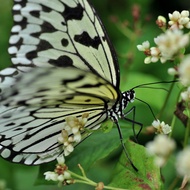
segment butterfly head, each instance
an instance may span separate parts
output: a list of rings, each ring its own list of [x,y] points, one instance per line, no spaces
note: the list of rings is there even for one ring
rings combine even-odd
[[[134,101],[135,97],[135,92],[132,88],[131,90],[126,91],[122,93],[122,104],[124,108],[125,108],[130,101],[132,103]]]

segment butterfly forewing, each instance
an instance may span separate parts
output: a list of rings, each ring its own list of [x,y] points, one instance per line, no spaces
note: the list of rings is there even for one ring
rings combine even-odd
[[[36,0],[20,1],[15,1],[13,9],[14,26],[12,29],[12,35],[10,39],[10,45],[9,52],[12,56],[12,62],[16,65],[18,69],[24,71],[28,67],[36,66],[45,67],[52,65],[61,67],[72,66],[85,70],[98,73],[104,78],[118,88],[119,86],[119,70],[115,52],[111,44],[110,43],[104,28],[98,16],[87,0],[56,0],[52,1],[46,0],[40,1]]]

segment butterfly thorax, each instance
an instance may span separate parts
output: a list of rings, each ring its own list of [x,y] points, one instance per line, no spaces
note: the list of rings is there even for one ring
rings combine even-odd
[[[111,120],[115,122],[118,121],[118,118],[122,118],[124,116],[123,109],[124,111],[128,104],[128,103],[133,102],[135,98],[135,91],[132,89],[124,92],[122,92],[121,97],[118,101],[108,112],[108,114]]]

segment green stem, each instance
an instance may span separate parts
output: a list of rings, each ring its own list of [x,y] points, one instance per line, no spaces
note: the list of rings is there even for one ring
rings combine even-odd
[[[176,177],[171,184],[168,189],[168,190],[172,190],[175,189],[176,186],[179,181],[179,178]]]
[[[160,118],[161,118],[163,113],[165,109],[171,94],[173,88],[175,83],[173,81],[170,86],[169,91],[167,95],[163,105],[160,111],[160,112],[157,117]],[[175,78],[174,79],[175,81]]]
[[[173,137],[172,136],[174,130],[174,126],[176,121],[176,116],[174,115],[172,119],[171,126],[172,130],[170,134],[169,133],[169,137]]]
[[[70,171],[69,171],[72,176],[78,178],[76,179],[81,179],[82,181],[86,181],[84,182],[92,185],[92,186],[96,186],[98,184],[84,176],[81,176],[77,174]]]
[[[104,189],[117,190],[128,190],[130,189],[125,189],[117,188],[109,186],[104,186]]]
[[[95,187],[99,184],[95,182],[86,177],[86,176],[83,169],[82,168],[82,167],[79,168],[83,170],[80,170],[84,172],[82,172],[83,176],[81,176],[77,174],[70,171],[69,172],[71,175],[72,176],[78,179],[75,179],[75,183],[87,184]],[[104,186],[104,189],[115,190],[127,190],[129,189],[124,189],[108,186]]]
[[[126,27],[123,27],[123,24],[120,22],[119,21],[116,25],[119,31],[125,36],[129,39],[131,40],[135,38],[136,38],[136,36],[134,32],[135,31],[133,31]]]
[[[187,126],[186,127],[184,140],[183,145],[185,148],[188,144],[190,131],[190,119],[189,114],[188,112],[188,117]],[[186,105],[186,107],[187,107],[187,106]]]

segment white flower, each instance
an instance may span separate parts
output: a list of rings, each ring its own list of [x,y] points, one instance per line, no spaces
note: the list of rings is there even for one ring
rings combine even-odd
[[[155,163],[156,165],[160,166],[160,167],[164,165],[167,159],[171,153],[175,148],[175,141],[174,141],[166,136],[167,135],[157,135],[154,139],[154,141],[149,142],[146,144],[147,150],[147,151],[150,155],[154,155],[156,156]]]
[[[48,171],[44,173],[45,177],[45,180],[51,181],[55,181],[58,182],[58,185],[61,185],[65,183],[66,181],[66,184],[68,179],[70,184],[72,182],[69,180],[73,179],[71,177],[70,171],[69,173],[68,168],[65,164],[65,160],[63,156],[60,156],[57,158],[58,164],[56,164],[56,167],[52,173],[52,171]]]
[[[165,29],[166,25],[166,18],[162,16],[158,16],[157,20],[156,21],[156,25],[157,23],[158,27],[162,29],[162,28]]]
[[[157,132],[155,133],[160,134],[169,134],[172,130],[171,129],[171,125],[170,127],[167,123],[166,125],[164,121],[160,122],[159,120],[154,120],[152,124],[153,127],[157,129]]]
[[[188,176],[186,177],[190,178],[190,147],[188,147],[186,148],[178,154],[176,162],[176,168],[179,175],[183,177],[184,176]]]
[[[58,164],[63,165],[65,164],[65,159],[63,155],[61,155],[57,157],[57,160]]]
[[[174,75],[178,75],[178,71],[174,68],[169,68],[168,70],[168,74],[174,76]]]
[[[72,152],[73,152],[75,143],[79,143],[80,142],[82,138],[81,131],[85,130],[84,129],[84,127],[88,119],[87,119],[89,115],[88,113],[85,113],[81,116],[83,117],[78,118],[73,116],[66,117],[66,123],[63,130],[61,132],[61,136],[58,137],[58,143],[59,143],[63,145],[62,148],[64,151],[64,155],[67,156]]]
[[[62,175],[62,174],[58,176],[57,181],[63,182],[65,180],[64,175]]]
[[[72,128],[72,133],[74,134],[78,133],[79,129],[79,128],[80,127],[76,126]]]
[[[179,65],[178,69],[180,77],[181,83],[185,86],[189,86],[190,84],[190,55],[189,55],[185,56],[185,57]]]
[[[143,51],[146,56],[147,56],[144,61],[145,64],[148,64],[152,62],[157,62],[159,60],[160,56],[160,52],[158,48],[156,47],[151,47],[150,49],[150,43],[147,41],[146,41],[141,44],[143,45],[137,45],[137,47],[139,51]]]
[[[82,137],[79,131],[78,133],[76,133],[74,137],[74,141],[78,143],[79,142],[80,142]]]
[[[162,21],[164,23],[166,23],[166,18],[162,16],[158,16],[157,20]]]
[[[166,60],[170,60],[174,58],[175,54],[176,54],[189,43],[189,37],[187,34],[183,34],[183,32],[179,30],[167,30],[166,32],[155,38],[154,39],[155,43],[156,43],[161,55],[159,56],[163,58],[162,62],[163,64]]]
[[[144,59],[144,63],[147,64],[151,63],[151,57],[149,56]]]
[[[137,49],[140,51],[144,51],[143,52],[147,50],[149,50],[150,46],[150,45],[149,41],[146,41],[141,44],[143,45],[137,45]]]
[[[189,88],[188,86],[187,91],[182,92],[181,95],[182,99],[185,101],[190,102],[190,86]]]
[[[50,181],[50,180],[55,181],[59,180],[58,179],[58,174],[54,172],[48,171],[44,173],[45,176],[45,180]]]
[[[74,148],[70,143],[69,145],[64,148],[64,155],[67,156],[72,152],[73,152]]]
[[[178,11],[174,11],[171,15],[171,13],[169,13],[169,17],[170,21],[168,23],[171,27],[171,29],[183,29],[184,27],[186,28],[190,28],[190,22],[189,15],[189,11],[185,10],[183,10],[180,14]]]
[[[71,179],[71,174],[67,171],[65,171],[64,174],[64,178],[67,179]]]
[[[158,61],[160,57],[160,52],[158,48],[156,47],[151,47],[150,50],[151,58],[151,62],[153,62],[153,63]]]

